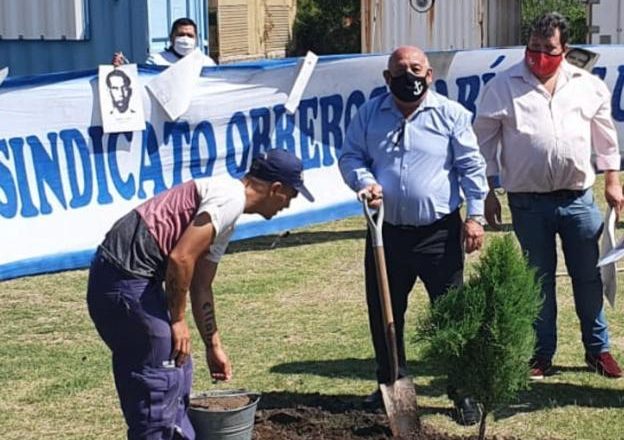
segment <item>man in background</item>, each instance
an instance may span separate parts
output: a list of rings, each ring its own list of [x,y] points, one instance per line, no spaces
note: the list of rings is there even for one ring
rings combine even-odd
[[[507,191],[514,231],[542,283],[543,307],[535,325],[537,336],[535,356],[531,361],[531,376],[538,380],[552,373],[552,361],[557,345],[557,312],[555,276],[557,265],[556,234],[560,237],[567,269],[571,279],[576,310],[580,323],[586,363],[593,370],[607,377],[617,378],[622,376],[622,371],[610,353],[609,334],[603,306],[602,283],[597,263],[599,255],[598,240],[603,228],[602,215],[595,202],[592,187],[596,179],[590,156],[595,153],[597,169],[604,171],[606,201],[618,214],[623,204],[622,188],[619,182],[620,157],[616,130],[611,115],[611,96],[605,84],[597,77],[568,63],[564,58],[569,34],[569,25],[563,15],[553,12],[538,18],[532,28],[524,60],[493,78],[485,87],[474,126],[486,164],[491,187],[485,202],[486,219],[491,226],[497,227],[501,219],[501,207],[494,191],[494,177],[500,175],[502,187]]]
[[[197,25],[191,18],[179,18],[172,24],[169,36],[169,47],[162,51],[149,56],[145,63],[149,65],[170,66],[192,52],[198,46],[197,35]],[[111,63],[116,66],[126,63],[127,61],[121,52],[114,53],[114,55]],[[203,65],[206,67],[217,65],[212,58],[204,54],[204,61]]]

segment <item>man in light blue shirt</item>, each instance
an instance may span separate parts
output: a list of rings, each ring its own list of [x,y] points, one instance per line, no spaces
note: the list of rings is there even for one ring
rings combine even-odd
[[[390,57],[384,77],[391,92],[374,98],[362,106],[348,128],[339,163],[343,179],[359,195],[368,197],[370,207],[378,208],[383,198],[385,213],[383,238],[398,343],[400,376],[407,375],[403,333],[408,296],[418,277],[422,280],[432,302],[451,287],[462,285],[464,262],[463,251],[470,252],[481,248],[484,234],[484,200],[488,190],[485,167],[472,126],[472,114],[460,105],[430,90],[432,70],[424,52],[416,47],[405,46],[395,50]],[[369,320],[376,357],[378,383],[387,383],[390,379],[389,357],[386,349],[373,252],[369,233],[366,242],[365,272]],[[477,404],[470,397],[462,395],[456,386],[449,386],[449,396],[454,399],[459,422],[463,424],[477,424],[481,415]],[[463,222],[458,210],[466,199],[467,220]],[[366,401],[373,406],[381,399],[377,390]],[[449,384],[462,382],[454,380]]]

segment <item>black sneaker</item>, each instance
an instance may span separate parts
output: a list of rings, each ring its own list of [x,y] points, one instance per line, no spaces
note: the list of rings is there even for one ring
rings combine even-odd
[[[383,406],[383,400],[381,392],[379,388],[378,389],[366,397],[363,402],[363,406],[365,409],[372,410],[381,409]]]
[[[471,397],[466,397],[454,401],[455,409],[455,417],[458,424],[465,426],[475,425],[481,421],[482,413],[480,405]]]

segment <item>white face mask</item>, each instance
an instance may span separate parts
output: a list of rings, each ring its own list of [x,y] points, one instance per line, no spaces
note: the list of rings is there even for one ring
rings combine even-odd
[[[173,48],[179,55],[183,56],[187,55],[195,49],[196,44],[195,39],[187,36],[182,36],[174,38],[174,44]]]

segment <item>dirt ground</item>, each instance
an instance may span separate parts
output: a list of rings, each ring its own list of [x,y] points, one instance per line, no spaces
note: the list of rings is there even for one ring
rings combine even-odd
[[[380,410],[375,411],[365,410],[358,400],[331,399],[325,396],[307,396],[306,401],[297,403],[290,401],[284,396],[269,393],[262,396],[256,415],[253,440],[379,440],[392,439],[386,415]],[[475,440],[478,427],[474,428],[475,435],[467,436],[450,435],[436,432],[430,427],[425,426],[411,438],[403,440]],[[491,440],[521,440],[515,437],[505,437],[487,437]]]
[[[200,408],[205,410],[218,411],[229,410],[243,407],[249,404],[252,400],[247,396],[239,396],[217,397],[209,397],[200,397],[192,399],[190,405],[195,408]]]

